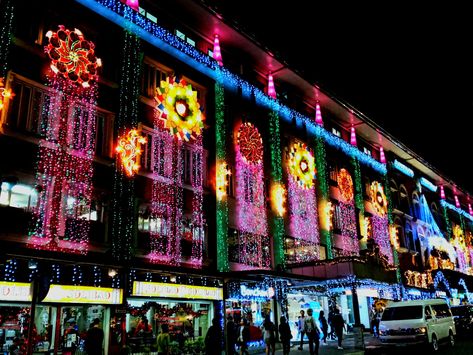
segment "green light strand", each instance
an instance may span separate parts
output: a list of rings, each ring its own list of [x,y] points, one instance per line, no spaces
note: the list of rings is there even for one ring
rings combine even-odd
[[[221,272],[225,272],[230,270],[228,254],[228,203],[226,197],[220,201],[217,200],[216,211],[217,246],[217,269]],[[216,142],[216,156],[217,162],[222,161],[226,161],[226,131],[225,120],[224,89],[222,85],[215,83],[215,100]]]
[[[112,234],[112,252],[114,257],[118,260],[128,261],[132,258],[134,249],[134,238],[137,233],[137,222],[136,213],[137,209],[135,195],[135,184],[134,179],[126,176],[120,166],[116,164],[114,179],[113,213]],[[136,128],[138,121],[138,104],[142,58],[140,51],[140,41],[138,37],[126,31],[124,31],[120,88],[120,103],[119,112],[117,120],[117,136],[121,136],[131,128]]]
[[[271,173],[274,183],[278,183],[282,184],[283,175],[282,172],[282,159],[280,137],[279,116],[276,110],[269,113],[269,121],[271,164]],[[286,265],[284,251],[284,242],[285,230],[283,217],[274,215],[272,219],[272,230],[274,250],[274,257],[275,265],[284,269]]]
[[[394,224],[393,216],[393,212],[391,196],[391,191],[389,185],[388,173],[384,177],[384,190],[387,201],[387,213],[389,225],[389,235],[391,238],[391,228]],[[402,276],[399,263],[399,258],[398,253],[393,243],[391,243],[393,254],[393,261],[396,268],[396,278],[399,285],[402,286]],[[389,168],[387,167],[387,168],[389,172]]]
[[[363,194],[361,176],[361,172],[360,165],[357,159],[356,158],[352,158],[352,162],[354,169],[354,174],[355,196],[355,202],[356,206],[359,210],[360,215],[363,216],[365,212]]]
[[[442,210],[442,213],[445,221],[446,231],[446,236],[448,241],[451,239],[452,235],[452,228],[450,220],[448,215],[448,211],[446,207],[445,206],[441,206]]]
[[[326,152],[324,139],[320,137],[315,137],[315,156],[317,171],[317,181],[318,195],[320,199],[320,203],[323,205],[330,201],[330,196],[328,178],[328,174]],[[321,240],[325,241],[327,257],[327,259],[333,259],[332,242],[332,231],[320,228]],[[319,218],[322,218],[322,214],[319,212]],[[320,222],[319,225],[323,225]]]
[[[7,73],[8,69],[8,63],[10,46],[12,41],[13,22],[14,14],[14,10],[13,1],[9,0],[2,0],[0,8],[2,15],[0,31],[0,77],[5,77]]]

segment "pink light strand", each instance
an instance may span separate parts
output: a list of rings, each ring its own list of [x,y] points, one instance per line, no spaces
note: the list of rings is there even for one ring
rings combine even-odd
[[[384,164],[386,163],[386,160],[384,151],[383,147],[380,147],[380,162]]]
[[[461,207],[458,196],[456,194],[454,197],[455,202],[455,206],[458,208],[459,208]]]
[[[445,199],[446,198],[445,194],[444,187],[442,184],[440,187],[440,195],[441,199]]]
[[[213,54],[213,58],[217,61],[220,66],[223,66],[223,62],[221,52],[220,46],[219,37],[216,33],[215,35],[214,40]]]
[[[380,253],[386,256],[388,259],[389,264],[393,265],[393,254],[391,245],[390,241],[389,230],[389,223],[387,217],[381,217],[373,214],[372,219],[372,230],[373,238],[380,248]]]
[[[321,111],[321,109],[319,103],[316,104],[315,121],[317,125],[323,126],[324,125],[322,116]]]
[[[276,99],[277,95],[276,94],[274,82],[272,74],[270,73],[268,76],[268,96],[272,97],[272,98]]]
[[[469,214],[473,216],[473,211],[472,206],[473,205],[469,204],[468,205]]]
[[[357,146],[357,142],[355,129],[352,125],[351,129],[350,142],[351,145],[356,146]]]

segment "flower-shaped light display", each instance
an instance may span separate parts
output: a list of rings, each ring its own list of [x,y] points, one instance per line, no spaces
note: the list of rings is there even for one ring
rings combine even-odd
[[[10,89],[6,89],[4,86],[4,79],[2,76],[0,79],[0,112],[2,111],[6,101],[8,101],[8,99],[14,96]]]
[[[352,201],[354,197],[354,193],[353,182],[352,178],[346,169],[342,168],[339,172],[337,178],[338,185],[340,193],[341,198],[343,202],[350,202]]]
[[[45,52],[49,55],[51,62],[50,66],[53,72],[73,82],[76,82],[84,87],[90,87],[89,83],[97,79],[97,68],[101,66],[101,60],[95,56],[94,49],[95,45],[90,41],[85,40],[83,34],[77,29],[71,31],[60,25],[58,32],[48,31],[45,36],[49,39],[49,43],[45,48]]]
[[[387,199],[384,193],[384,189],[382,185],[382,184],[377,181],[373,181],[370,187],[370,195],[372,204],[378,214],[378,215],[382,217],[386,215],[387,211]]]
[[[201,133],[204,126],[203,122],[205,118],[197,98],[197,91],[193,90],[192,86],[183,79],[171,78],[168,77],[166,81],[161,81],[160,87],[156,89],[155,99],[157,102],[157,109],[160,119],[164,121],[165,128],[173,135],[177,137],[181,140],[189,141],[191,138],[196,139]]]
[[[119,138],[118,144],[116,148],[116,151],[121,162],[123,168],[126,174],[131,177],[138,171],[140,167],[139,163],[142,150],[141,149],[141,145],[146,143],[147,139],[139,134],[139,133],[136,129],[132,129]]]
[[[239,129],[237,138],[240,151],[242,156],[244,160],[247,164],[258,164],[262,161],[263,157],[263,150],[262,139],[260,134],[257,128],[250,123],[247,122],[242,124]]]
[[[315,161],[313,156],[306,145],[302,143],[294,143],[290,150],[289,159],[289,163],[288,163],[290,172],[293,178],[301,188],[306,189],[310,189],[314,186],[314,182],[316,175]]]

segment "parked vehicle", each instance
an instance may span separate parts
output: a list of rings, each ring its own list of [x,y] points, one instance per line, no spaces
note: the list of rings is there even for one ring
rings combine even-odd
[[[473,305],[467,304],[469,305],[464,305],[452,306],[451,309],[453,315],[457,333],[458,335],[469,336],[473,336]]]
[[[449,306],[445,300],[441,299],[432,299],[428,300],[422,300],[395,302],[388,304],[383,313],[380,324],[380,339],[384,344],[395,345],[418,344],[426,344],[434,351],[438,350],[440,342],[447,341],[452,348],[455,343],[456,330],[454,320]]]

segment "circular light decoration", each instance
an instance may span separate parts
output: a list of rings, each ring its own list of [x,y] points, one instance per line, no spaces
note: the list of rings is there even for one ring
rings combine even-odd
[[[296,143],[291,146],[289,157],[289,163],[288,163],[290,172],[293,178],[298,184],[301,188],[306,189],[310,189],[314,186],[314,182],[316,175],[315,161],[313,156],[306,145],[302,143]]]
[[[354,197],[354,193],[353,182],[352,178],[346,169],[342,168],[339,172],[337,177],[337,181],[340,192],[341,198],[344,202],[350,202],[352,201]]]
[[[370,187],[370,195],[372,204],[380,217],[382,217],[386,215],[387,211],[387,199],[384,193],[384,189],[382,185],[377,181],[373,181]]]
[[[201,133],[204,126],[203,122],[205,118],[197,98],[197,91],[193,90],[192,86],[183,79],[179,79],[175,77],[169,78],[165,81],[161,81],[160,87],[156,88],[155,100],[157,101],[157,108],[159,115],[159,119],[163,120],[166,129],[173,135],[182,140],[189,141],[191,138],[196,139]]]
[[[250,123],[242,123],[239,129],[237,138],[240,151],[243,158],[247,164],[258,164],[262,161],[263,157],[263,150],[262,139],[260,134],[257,128]]]
[[[50,66],[54,73],[79,84],[85,87],[90,87],[89,83],[97,79],[97,68],[101,66],[101,60],[95,56],[94,49],[95,45],[90,41],[85,40],[83,34],[77,29],[70,31],[60,24],[58,32],[48,31],[45,36],[49,39],[49,43],[45,48],[45,52],[49,55],[51,62]]]

